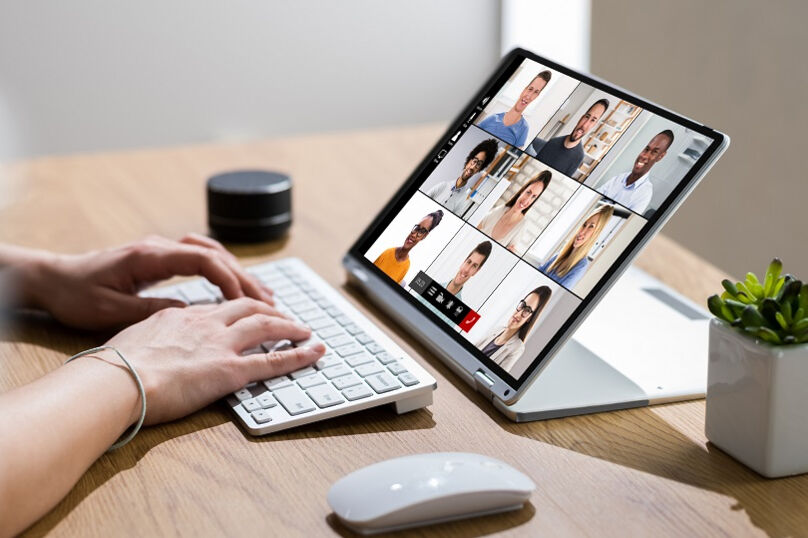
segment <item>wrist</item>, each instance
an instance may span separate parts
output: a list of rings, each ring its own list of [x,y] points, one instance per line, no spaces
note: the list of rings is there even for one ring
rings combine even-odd
[[[58,263],[60,256],[46,251],[16,247],[4,247],[0,252],[0,269],[2,269],[2,281],[0,285],[7,296],[4,300],[13,307],[24,308],[47,309],[47,298],[52,294],[48,289],[54,278],[54,269]]]

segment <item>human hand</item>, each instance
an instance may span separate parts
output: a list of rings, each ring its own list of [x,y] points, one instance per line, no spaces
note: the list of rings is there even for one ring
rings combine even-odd
[[[154,424],[180,418],[254,381],[275,377],[307,366],[321,357],[326,349],[322,343],[277,351],[240,356],[242,352],[267,341],[290,340],[294,342],[304,341],[311,336],[311,330],[284,317],[268,304],[248,298],[242,298],[217,305],[203,305],[165,309],[117,334],[106,344],[116,348],[129,360],[141,378],[146,392],[147,412],[145,424]],[[139,415],[140,403],[133,407],[132,424]],[[107,362],[116,363],[120,360],[110,354],[103,356]]]
[[[153,236],[121,247],[77,255],[54,255],[41,258],[37,270],[30,272],[28,288],[35,306],[45,309],[64,324],[82,329],[103,329],[114,328],[137,322],[164,308],[184,306],[183,302],[162,298],[142,298],[137,296],[138,291],[152,283],[179,275],[201,275],[220,288],[225,299],[234,299],[246,296],[272,304],[272,292],[241,268],[236,258],[217,241],[197,234],[190,234],[179,241]]]

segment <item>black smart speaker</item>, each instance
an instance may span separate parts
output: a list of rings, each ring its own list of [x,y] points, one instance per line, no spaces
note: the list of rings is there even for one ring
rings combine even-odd
[[[245,170],[222,173],[211,177],[207,182],[208,224],[213,235],[221,241],[247,243],[267,241],[281,237],[291,227],[291,178],[287,175],[275,172],[256,170]]]

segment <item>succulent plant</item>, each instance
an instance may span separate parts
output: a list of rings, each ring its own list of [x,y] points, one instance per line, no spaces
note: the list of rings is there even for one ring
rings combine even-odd
[[[808,287],[789,273],[781,276],[782,262],[776,258],[770,263],[762,284],[753,272],[747,273],[744,282],[733,283],[726,279],[721,282],[725,291],[720,295],[714,295],[708,298],[708,308],[716,316],[749,335],[775,345],[784,345],[808,342]]]

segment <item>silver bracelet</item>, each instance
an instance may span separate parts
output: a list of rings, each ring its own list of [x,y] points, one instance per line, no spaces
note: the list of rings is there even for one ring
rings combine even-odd
[[[139,391],[142,404],[140,417],[129,433],[120,439],[109,448],[107,453],[123,446],[132,440],[141,428],[145,419],[146,413],[146,396],[144,387],[138,373],[125,357],[115,348],[111,346],[99,346],[78,353],[67,359],[64,364],[66,364],[77,358],[105,350],[111,350],[115,352],[131,372],[136,382]]]

